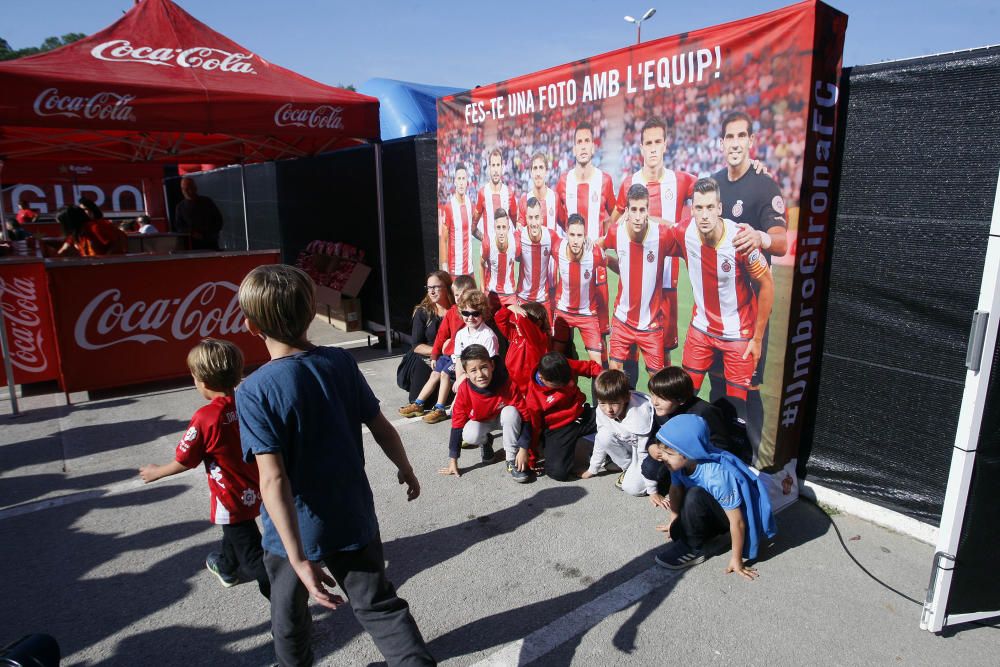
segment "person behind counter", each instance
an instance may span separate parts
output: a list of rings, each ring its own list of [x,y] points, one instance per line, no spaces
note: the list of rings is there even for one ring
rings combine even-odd
[[[97,203],[86,197],[80,197],[78,201],[79,206],[91,220],[103,219],[104,215]]]
[[[219,235],[223,225],[222,214],[212,199],[198,194],[196,182],[192,179],[186,177],[181,180],[181,189],[184,199],[178,202],[175,213],[175,223],[177,231],[190,233],[192,250],[220,250]]]
[[[57,252],[58,255],[65,255],[73,249],[81,256],[88,257],[121,254],[125,254],[127,250],[127,236],[113,224],[103,219],[91,219],[82,207],[70,206],[60,210],[56,218],[66,236],[65,242]]]

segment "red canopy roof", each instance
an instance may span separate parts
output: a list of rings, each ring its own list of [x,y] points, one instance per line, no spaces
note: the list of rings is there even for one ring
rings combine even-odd
[[[309,155],[361,141],[379,139],[378,99],[321,84],[275,65],[217,33],[168,0],[143,0],[109,27],[89,37],[53,51],[0,64],[0,159],[97,160],[232,163]]]

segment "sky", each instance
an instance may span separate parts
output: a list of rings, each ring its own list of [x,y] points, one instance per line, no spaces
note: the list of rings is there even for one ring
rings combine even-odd
[[[347,3],[336,0],[176,0],[184,9],[203,22],[271,62],[330,85],[359,85],[370,78],[379,77],[469,89],[613,50],[635,43],[636,28],[623,20],[624,14],[641,15],[652,6],[657,14],[642,25],[643,42],[755,15],[792,4],[784,0],[714,0],[707,2],[652,0],[577,0],[572,3],[540,0],[493,2],[445,2],[374,0]],[[849,15],[844,57],[845,67],[985,46],[1000,42],[1000,4],[994,0],[908,1],[897,0],[835,0],[828,3]],[[46,37],[71,32],[93,33],[111,23],[133,4],[132,0],[1,0],[1,35],[14,49],[39,45]]]

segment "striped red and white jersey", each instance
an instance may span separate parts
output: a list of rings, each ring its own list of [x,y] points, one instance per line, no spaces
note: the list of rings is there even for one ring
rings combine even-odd
[[[546,188],[546,192],[544,200],[540,199],[543,226],[558,233],[561,237],[562,229],[557,222],[557,203],[556,192],[550,188]],[[532,192],[520,197],[518,205],[518,223],[522,226],[526,226],[527,199],[536,195]]]
[[[482,242],[482,258],[484,265],[483,277],[484,291],[497,293],[499,295],[513,295],[515,291],[515,273],[514,268],[517,252],[517,246],[514,239],[508,237],[508,244],[504,251],[500,250],[497,243],[485,236]]]
[[[517,296],[522,301],[532,301],[542,303],[547,302],[552,272],[551,267],[552,253],[559,239],[555,231],[543,228],[540,241],[536,243],[531,242],[526,228],[522,228],[516,231],[514,237],[517,250],[517,257],[520,263],[520,270],[518,279]]]
[[[597,282],[598,268],[606,265],[604,254],[600,247],[588,242],[579,261],[569,258],[569,243],[564,239],[559,239],[555,246],[554,255],[557,266],[557,277],[555,301],[557,309],[570,314],[579,315],[596,315],[598,291]]]
[[[715,248],[704,244],[693,221],[683,233],[683,244],[695,303],[691,325],[706,334],[726,340],[750,340],[753,336],[756,324],[757,304],[750,278],[758,278],[770,270],[762,252],[757,248],[748,255],[737,253],[732,242],[739,228],[736,223],[725,218],[723,235]],[[681,231],[675,227],[670,234],[681,238]]]
[[[444,208],[445,221],[448,237],[448,250],[447,265],[449,273],[453,276],[472,274],[473,270],[471,250],[473,210],[470,198],[466,196],[464,204],[459,202],[453,194]]]
[[[627,192],[633,183],[640,183],[646,186],[650,194],[648,214],[652,217],[675,223],[681,221],[685,202],[693,195],[693,186],[697,179],[693,174],[664,168],[661,177],[655,181],[645,180],[641,169],[623,180],[620,188],[616,207],[618,211],[624,214],[627,210]],[[674,257],[664,263],[662,287],[676,289],[679,270],[679,258]]]
[[[586,222],[586,238],[596,241],[603,236],[602,222],[610,216],[614,210],[615,204],[614,188],[610,175],[595,167],[590,178],[585,181],[578,181],[576,174],[576,169],[572,169],[561,176],[557,185],[558,217],[560,226],[564,229],[570,214],[579,213]]]
[[[475,210],[475,214],[478,219],[477,228],[484,239],[489,238],[492,242],[495,238],[494,213],[498,208],[505,208],[508,214],[511,233],[515,229],[518,216],[517,204],[512,190],[504,183],[500,184],[499,192],[494,192],[488,182],[478,193]]]
[[[670,234],[667,227],[649,223],[642,242],[633,242],[629,236],[626,222],[621,222],[610,230],[604,240],[604,249],[615,251],[618,259],[620,280],[619,290],[614,309],[614,317],[634,329],[645,331],[659,329],[661,325],[662,276],[664,263],[683,253],[683,248],[675,236]]]

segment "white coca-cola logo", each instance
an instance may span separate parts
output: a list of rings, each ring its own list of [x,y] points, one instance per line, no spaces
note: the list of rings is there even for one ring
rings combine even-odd
[[[36,114],[40,116],[62,116],[74,118],[135,122],[136,118],[131,102],[136,99],[134,95],[122,95],[111,92],[100,92],[90,96],[61,95],[57,88],[49,88],[42,91],[35,100],[33,107]]]
[[[129,341],[143,343],[166,342],[168,336],[174,340],[185,340],[194,336],[201,338],[216,335],[232,335],[244,330],[242,312],[238,303],[238,285],[225,281],[201,283],[183,298],[166,298],[149,301],[138,300],[129,304],[123,303],[121,289],[113,288],[99,293],[86,305],[75,324],[74,333],[76,344],[86,350],[98,350]]]
[[[296,108],[290,103],[285,103],[274,114],[275,125],[279,127],[293,126],[300,127],[334,129],[343,129],[341,114],[344,108],[327,105],[322,105],[312,108]]]
[[[48,361],[44,355],[42,323],[34,278],[15,277],[10,284],[0,277],[0,305],[3,309],[6,321],[11,362],[14,367],[29,373],[43,373],[48,367]]]
[[[235,53],[208,46],[199,46],[182,49],[178,48],[139,46],[134,46],[127,40],[113,40],[97,45],[90,52],[94,58],[111,62],[132,62],[158,66],[194,68],[210,71],[217,70],[225,72],[257,75],[251,60],[255,55],[251,53]]]

